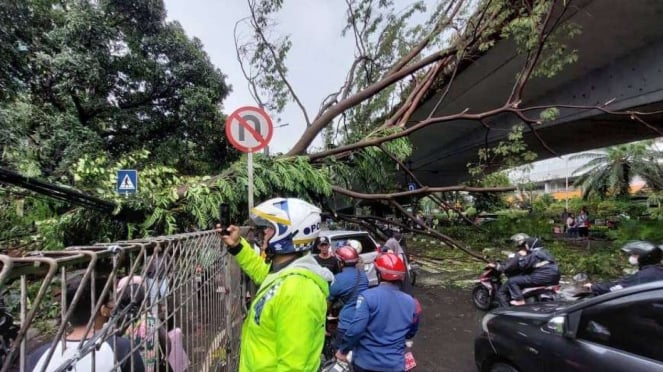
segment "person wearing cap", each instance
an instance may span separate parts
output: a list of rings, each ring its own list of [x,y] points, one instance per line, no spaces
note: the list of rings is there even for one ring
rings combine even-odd
[[[325,236],[319,236],[317,243],[317,247],[320,252],[314,256],[315,260],[323,267],[327,268],[334,274],[339,273],[341,269],[337,258],[331,251],[329,238]]]

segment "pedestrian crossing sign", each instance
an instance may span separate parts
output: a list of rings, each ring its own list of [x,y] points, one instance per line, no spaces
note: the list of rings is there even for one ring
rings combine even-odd
[[[138,184],[137,174],[136,170],[123,169],[117,171],[117,193],[123,194],[136,193]]]

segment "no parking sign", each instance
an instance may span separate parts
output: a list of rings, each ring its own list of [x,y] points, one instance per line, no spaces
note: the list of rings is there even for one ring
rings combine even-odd
[[[234,111],[227,119],[225,131],[229,141],[237,150],[247,153],[251,153],[259,151],[265,148],[269,143],[273,134],[273,124],[268,114],[261,108],[250,106],[244,106]]]

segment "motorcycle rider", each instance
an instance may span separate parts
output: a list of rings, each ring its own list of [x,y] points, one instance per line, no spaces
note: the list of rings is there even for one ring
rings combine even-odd
[[[330,289],[329,301],[332,305],[336,300],[342,302],[342,308],[339,315],[339,321],[336,332],[334,344],[334,349],[338,348],[345,333],[354,317],[358,295],[368,288],[369,281],[364,270],[356,267],[359,257],[355,248],[348,246],[344,246],[336,249],[335,254],[338,259],[342,269],[339,273],[335,275],[335,280]]]
[[[557,284],[561,277],[559,269],[554,258],[548,251],[544,249],[541,240],[537,238],[529,237],[522,240],[518,239],[516,241],[519,246],[519,250],[517,254],[517,268],[520,273],[514,276],[510,276],[505,283],[508,289],[511,300],[510,304],[514,306],[524,305],[525,303],[521,290],[525,288],[540,286],[544,286]]]
[[[661,263],[663,256],[662,246],[658,247],[647,241],[631,241],[624,245],[621,250],[629,255],[628,261],[632,265],[638,265],[638,272],[632,275],[627,276],[617,281],[597,284],[588,283],[583,286],[590,289],[594,295],[598,295],[621,289],[635,285],[661,280],[663,280],[663,266]]]
[[[518,254],[511,254],[505,263],[490,263],[486,266],[493,268],[509,277],[518,275],[521,272],[518,266],[519,256]],[[509,307],[509,294],[508,281],[505,281],[497,291],[496,296],[501,307]],[[530,236],[524,233],[518,233],[510,237],[510,242],[511,240],[520,251],[523,247],[526,239],[530,238]]]
[[[293,198],[274,198],[261,203],[250,211],[250,218],[257,226],[273,228],[274,234],[266,234],[268,262],[264,261],[240,235],[239,228],[231,225],[221,234],[229,253],[235,256],[239,265],[259,287],[243,325],[241,337],[239,371],[296,371],[317,372],[320,364],[320,357],[324,341],[329,282],[333,282],[333,274],[327,269],[320,266],[309,252],[319,234],[321,218],[320,209],[302,200]]]
[[[399,290],[400,283],[405,279],[405,263],[396,254],[386,253],[378,256],[374,263],[380,283],[378,286],[368,289],[359,295],[354,318],[344,336],[335,359],[346,363],[348,351],[353,351],[352,363],[355,372],[374,371],[403,371],[405,367],[405,355],[406,339],[413,337],[418,329],[421,307],[418,301],[409,295]]]

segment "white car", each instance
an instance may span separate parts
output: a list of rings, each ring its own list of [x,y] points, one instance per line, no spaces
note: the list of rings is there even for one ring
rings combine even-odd
[[[331,250],[333,250],[342,246],[349,245],[348,240],[357,240],[361,245],[361,252],[358,252],[363,263],[369,282],[369,286],[374,286],[378,284],[377,275],[373,263],[378,253],[379,244],[372,238],[368,232],[364,231],[336,230],[321,230],[320,235],[329,238]],[[315,246],[312,252],[316,254],[319,252]]]
[[[374,265],[374,262],[380,250],[380,246],[372,237],[368,232],[364,231],[338,230],[322,230],[319,236],[324,236],[329,239],[332,250],[345,245],[350,245],[347,241],[352,240],[358,241],[361,245],[360,257],[367,275],[369,282],[369,286],[374,286],[378,284],[378,280]],[[408,270],[407,276],[409,279],[409,284],[414,285],[416,278],[416,274],[409,262],[406,254],[403,258]],[[315,246],[312,253],[320,253]]]

